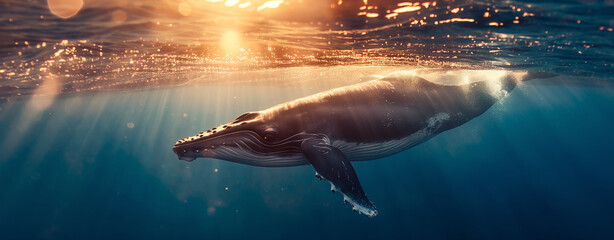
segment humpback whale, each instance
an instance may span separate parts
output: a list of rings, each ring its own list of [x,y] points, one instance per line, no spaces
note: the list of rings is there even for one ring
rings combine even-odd
[[[228,123],[202,132],[194,136],[182,139],[175,143],[173,150],[181,160],[192,161],[197,158],[212,158],[261,167],[281,167],[305,165],[312,165],[316,172],[315,177],[329,181],[333,192],[340,192],[355,211],[370,217],[376,216],[378,212],[363,189],[351,162],[377,159],[397,153],[422,143],[442,132],[458,127],[483,113],[512,90],[522,77],[516,74],[506,73],[493,79],[457,84],[442,84],[429,81],[414,75],[398,74],[330,90],[277,105],[265,110],[244,113]]]

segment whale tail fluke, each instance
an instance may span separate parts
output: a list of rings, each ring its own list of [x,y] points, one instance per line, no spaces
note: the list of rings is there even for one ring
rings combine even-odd
[[[536,79],[544,79],[551,78],[559,76],[560,75],[552,73],[541,71],[528,71],[524,78],[521,80],[524,82]]]
[[[527,81],[545,79],[552,78],[560,75],[541,71],[528,71],[528,72],[520,74],[518,72],[509,74],[499,80],[501,84],[500,89],[504,90],[505,94],[501,95],[496,95],[494,96],[500,96],[496,99],[498,99],[502,96],[506,96],[510,92],[519,84]],[[484,82],[484,86],[488,86],[488,82]]]
[[[361,186],[355,171],[348,158],[338,149],[321,139],[307,139],[301,144],[301,148],[304,154],[316,171],[316,177],[320,179],[324,179],[331,182],[331,192],[341,192],[344,197],[344,202],[349,203],[353,210],[370,217],[375,217],[378,213],[374,204],[368,198]]]

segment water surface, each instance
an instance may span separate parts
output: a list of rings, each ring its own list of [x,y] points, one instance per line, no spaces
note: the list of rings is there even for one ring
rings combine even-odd
[[[614,238],[614,176],[614,130],[613,49],[614,3],[610,1],[289,1],[172,1],[86,1],[72,17],[52,12],[47,1],[0,1],[0,120],[0,209],[0,236],[4,239],[241,239],[245,238],[292,239],[608,239]],[[445,79],[452,70],[544,71],[558,77],[523,83],[484,114],[458,128],[446,132],[414,148],[386,158],[353,164],[366,191],[380,213],[371,220],[352,211],[339,194],[331,194],[327,183],[316,180],[312,167],[270,168],[251,167],[212,159],[200,159],[190,163],[178,160],[170,148],[176,140],[226,122],[247,111],[257,110],[324,90],[373,79],[400,71],[414,71],[427,79]]]

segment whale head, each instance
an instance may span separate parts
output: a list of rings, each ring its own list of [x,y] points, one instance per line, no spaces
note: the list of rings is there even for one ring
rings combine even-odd
[[[181,160],[192,161],[198,158],[215,158],[245,164],[259,166],[286,166],[299,165],[306,161],[300,151],[300,144],[308,134],[297,132],[291,120],[276,119],[276,121],[265,119],[260,112],[249,112],[243,114],[227,124],[204,131],[194,136],[178,140],[174,145],[173,150]]]

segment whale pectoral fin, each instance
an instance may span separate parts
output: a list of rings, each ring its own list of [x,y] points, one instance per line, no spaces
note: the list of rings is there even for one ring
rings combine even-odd
[[[375,217],[377,213],[376,207],[368,198],[364,192],[354,169],[349,160],[340,150],[320,139],[308,139],[303,142],[301,146],[303,153],[317,172],[315,176],[321,179],[325,179],[331,183],[331,192],[340,191],[344,196],[344,201],[350,203],[354,210],[369,217]]]

